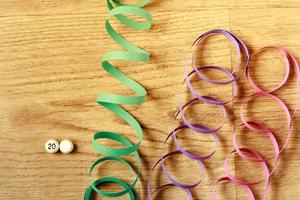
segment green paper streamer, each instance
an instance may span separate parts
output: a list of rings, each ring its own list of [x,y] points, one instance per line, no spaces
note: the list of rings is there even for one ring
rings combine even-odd
[[[104,197],[117,197],[128,194],[131,200],[137,199],[134,193],[134,188],[139,179],[141,164],[140,158],[137,150],[142,140],[143,134],[142,128],[138,122],[133,116],[119,105],[138,105],[143,103],[147,93],[144,87],[128,76],[120,71],[109,62],[115,60],[141,62],[146,62],[149,60],[150,54],[142,49],[132,44],[115,31],[109,22],[110,18],[114,17],[124,24],[136,30],[142,30],[149,29],[152,24],[152,16],[147,12],[141,8],[147,4],[149,0],[145,0],[134,5],[127,5],[119,1],[121,0],[106,0],[109,9],[108,18],[105,23],[105,27],[107,32],[116,43],[122,47],[126,51],[110,51],[104,54],[101,64],[104,70],[105,70],[115,78],[135,92],[136,96],[128,96],[109,93],[102,93],[97,99],[97,103],[111,111],[130,125],[136,133],[138,137],[138,142],[133,145],[130,141],[120,134],[107,131],[103,131],[95,133],[92,144],[96,152],[103,154],[105,155],[93,163],[90,169],[90,174],[96,166],[107,161],[113,161],[121,163],[128,168],[129,172],[133,174],[135,177],[134,181],[130,184],[127,183],[118,178],[112,177],[103,177],[93,182],[86,190],[84,196],[84,200],[91,200],[93,192],[95,192]],[[121,186],[125,189],[120,192],[106,192],[97,188],[97,187],[105,183],[114,183]],[[112,140],[124,145],[124,148],[113,148],[105,146],[97,142],[96,140],[107,139]],[[120,157],[133,154],[137,161],[138,169],[136,173],[134,168],[125,160]],[[146,22],[138,22],[128,18],[124,15],[133,15],[138,16],[146,20]]]

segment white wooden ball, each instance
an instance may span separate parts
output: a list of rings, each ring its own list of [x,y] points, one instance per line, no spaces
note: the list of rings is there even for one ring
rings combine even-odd
[[[45,144],[45,148],[46,152],[51,153],[56,153],[59,149],[60,148],[59,145],[58,141],[53,139],[48,140]]]
[[[65,139],[67,140],[62,140],[60,143],[60,151],[63,153],[68,154],[72,152],[74,147],[73,143],[72,142],[72,141]]]

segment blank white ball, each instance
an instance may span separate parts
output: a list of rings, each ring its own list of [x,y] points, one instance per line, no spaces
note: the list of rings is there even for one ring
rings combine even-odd
[[[59,149],[59,144],[57,140],[51,139],[49,140],[45,143],[45,148],[46,152],[51,153],[56,153]]]
[[[74,147],[73,143],[71,142],[73,141],[67,140],[62,140],[60,143],[60,151],[63,153],[67,154],[72,152]]]

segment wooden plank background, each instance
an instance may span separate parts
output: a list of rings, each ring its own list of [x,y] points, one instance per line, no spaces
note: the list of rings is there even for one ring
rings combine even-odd
[[[104,31],[104,24],[107,14],[107,9],[104,1],[64,0],[59,1],[43,0],[2,0],[0,8],[0,92],[0,125],[1,129],[0,152],[0,199],[42,199],[53,200],[62,199],[67,200],[82,199],[85,189],[91,181],[100,176],[112,175],[127,180],[133,180],[125,168],[115,163],[108,163],[98,168],[91,176],[87,176],[90,164],[100,156],[92,148],[91,139],[95,130],[108,130],[119,131],[132,140],[136,139],[130,128],[110,112],[96,104],[95,99],[101,91],[113,91],[125,94],[131,92],[102,70],[99,63],[104,51],[120,49]],[[149,171],[161,154],[172,148],[172,143],[163,147],[163,140],[171,129],[181,122],[174,119],[183,75],[183,59],[191,50],[190,45],[198,35],[210,29],[219,28],[230,30],[244,40],[252,52],[265,45],[272,44],[282,45],[290,50],[300,61],[300,11],[300,0],[254,0],[250,1],[230,0],[202,0],[192,1],[170,0],[153,0],[146,8],[154,16],[154,26],[149,30],[136,32],[114,21],[114,26],[129,40],[151,52],[152,56],[150,63],[118,63],[121,69],[144,85],[149,93],[146,103],[138,107],[126,107],[141,123],[144,129],[144,139],[140,149],[142,160],[142,169],[140,197],[146,199],[145,185]],[[208,174],[202,178],[194,162],[182,157],[175,158],[167,162],[168,170],[179,180],[190,183],[199,178],[203,179],[202,184],[192,191],[196,200],[210,199],[210,184],[223,174],[223,160],[232,148],[231,138],[234,131],[240,123],[238,114],[241,96],[250,91],[243,75],[240,80],[239,97],[227,105],[230,116],[220,134],[221,146],[217,148],[217,155],[206,163]],[[279,167],[272,179],[271,200],[300,199],[300,179],[299,139],[298,135],[300,124],[296,121],[292,138],[280,161]],[[220,36],[214,36],[205,41],[200,64],[213,64],[233,68],[235,61],[235,55],[230,43]],[[253,64],[255,78],[265,87],[276,85],[284,73],[281,59],[275,52],[262,54]],[[281,110],[272,102],[262,98],[249,106],[249,116],[262,120],[278,129],[277,135],[281,146],[286,132],[285,119]],[[215,146],[209,136],[200,136],[194,133],[185,132],[180,134],[181,144],[197,152],[206,153]],[[189,109],[190,120],[215,125],[221,121],[219,110],[212,106],[198,105]],[[51,155],[45,153],[43,148],[45,141],[51,138],[61,140],[65,138],[73,140],[77,149],[70,155],[57,154]],[[271,156],[273,152],[272,146],[265,136],[239,133],[239,144],[259,149],[266,156]],[[248,180],[259,180],[262,172],[257,165],[246,163],[232,156],[231,161],[233,173]],[[196,80],[192,82],[199,91],[225,99],[232,99],[232,86],[212,87]],[[246,198],[242,190],[234,185],[228,184],[218,187],[219,199],[239,199]],[[295,103],[295,90],[292,77],[290,83],[277,94],[285,99],[290,107]],[[173,188],[162,192],[158,199],[185,199],[185,194],[181,191]],[[166,181],[159,171],[154,173],[152,186],[156,187]],[[261,186],[254,188],[257,199],[261,199],[262,191]],[[109,190],[119,190],[118,186],[104,186]],[[184,97],[189,98],[189,94],[184,89]],[[209,74],[216,78],[223,75]]]

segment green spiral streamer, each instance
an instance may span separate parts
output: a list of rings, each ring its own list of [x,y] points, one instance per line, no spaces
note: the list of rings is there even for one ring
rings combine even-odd
[[[135,178],[132,183],[129,184],[116,177],[103,177],[93,182],[86,190],[84,196],[84,200],[91,200],[93,192],[95,192],[104,197],[117,197],[128,194],[131,200],[137,199],[134,193],[134,188],[139,179],[141,164],[140,158],[137,150],[142,140],[143,134],[142,128],[136,119],[128,112],[119,105],[138,105],[143,103],[147,93],[144,87],[111,64],[110,61],[116,60],[121,61],[148,62],[151,54],[132,44],[114,30],[109,21],[113,16],[122,23],[136,30],[142,30],[149,29],[152,24],[152,16],[141,8],[148,3],[149,0],[145,0],[139,3],[132,5],[128,5],[120,2],[120,0],[106,0],[109,10],[108,17],[105,23],[105,27],[107,32],[116,43],[122,47],[126,51],[110,51],[104,54],[101,64],[104,70],[110,74],[115,78],[135,92],[136,96],[128,96],[109,93],[102,93],[97,99],[97,103],[111,111],[130,125],[136,133],[138,137],[138,141],[136,144],[132,144],[129,140],[122,135],[117,133],[107,131],[103,131],[95,133],[92,144],[97,153],[105,154],[104,156],[93,163],[89,173],[91,173],[96,166],[107,161],[113,161],[121,163],[128,168],[129,172],[133,174]],[[105,183],[116,183],[125,189],[119,192],[105,192],[97,187]],[[115,141],[123,145],[123,148],[114,148],[108,147],[97,142],[102,139],[107,139]],[[137,173],[134,169],[126,160],[122,159],[122,157],[130,154],[134,154],[138,166]],[[143,18],[146,22],[139,22],[129,18],[125,15],[133,15]]]

